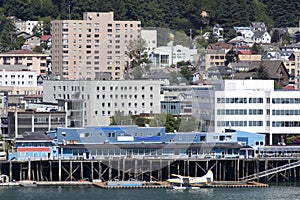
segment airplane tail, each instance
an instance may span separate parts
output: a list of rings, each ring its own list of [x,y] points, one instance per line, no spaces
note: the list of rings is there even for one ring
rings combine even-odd
[[[205,176],[204,174],[205,179],[206,177],[207,183],[212,182],[213,182],[213,173],[210,169]]]

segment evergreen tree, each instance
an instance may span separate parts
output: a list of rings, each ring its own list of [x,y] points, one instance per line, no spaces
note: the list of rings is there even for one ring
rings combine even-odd
[[[15,47],[14,45],[16,37],[15,32],[16,31],[15,27],[13,23],[10,19],[6,18],[7,17],[0,16],[0,52],[8,51],[14,48]]]
[[[257,79],[266,80],[270,78],[269,75],[269,74],[266,68],[263,63],[262,61],[259,66],[256,70],[256,72],[254,78],[255,79]]]

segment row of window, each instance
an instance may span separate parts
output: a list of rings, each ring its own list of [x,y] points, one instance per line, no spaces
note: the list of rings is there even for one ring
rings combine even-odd
[[[137,99],[138,97],[138,95],[127,95],[129,96],[121,94],[120,97],[120,99],[127,99],[128,96],[128,99],[133,99],[131,98]],[[118,99],[119,95],[117,94],[115,94],[114,98],[112,94],[110,96],[110,99]],[[106,96],[104,93],[102,96],[102,99],[105,99],[106,97]],[[151,99],[153,99],[153,94],[150,94],[149,97]],[[145,95],[144,94],[140,96],[142,97],[140,98],[145,99]],[[97,95],[96,98],[99,99],[100,99],[100,95]]]
[[[29,143],[25,142],[27,143],[21,143],[21,146],[24,147],[46,147],[53,146],[49,144],[51,143],[46,143],[40,142],[36,143],[38,142]]]
[[[91,45],[92,43],[94,44],[107,42],[105,43],[110,44],[116,43],[114,44],[120,44],[121,42],[121,40],[119,39],[114,40],[108,39],[110,40],[104,40],[104,41],[99,39],[99,35],[97,34],[93,36],[95,37],[93,38],[92,39],[90,35],[86,35],[88,36],[86,37],[91,39],[85,39],[87,40],[78,39],[78,40],[75,38],[72,43],[74,48],[78,47],[80,50],[83,46],[84,47],[81,43],[87,43],[86,48],[90,48],[95,47],[93,48],[97,49],[99,45]],[[68,43],[69,45],[69,41],[68,37],[64,37],[66,38],[62,40],[63,48],[69,48]],[[125,38],[124,43],[127,43],[135,36],[131,35],[125,35]],[[111,45],[107,45],[108,49],[109,49]],[[58,43],[59,43],[59,40],[54,40]],[[116,45],[117,48],[119,48],[121,47]],[[137,38],[140,38],[140,36],[137,36]],[[76,47],[76,43],[80,43],[77,45]],[[128,40],[127,39],[127,38],[131,38]],[[58,47],[56,44],[55,47]],[[71,41],[70,42],[71,44]]]
[[[13,57],[7,56],[3,57],[2,57],[4,61],[5,63],[5,61],[14,60],[14,59],[18,61],[19,60],[27,60],[25,59],[30,60],[34,59],[32,58],[34,57],[28,57],[27,56],[25,57],[26,56],[22,57],[24,56],[20,57],[11,56]],[[42,60],[46,60],[46,57],[45,56],[43,57],[36,56],[35,58],[40,58]]]
[[[17,75],[14,74],[10,75],[10,78],[12,79],[19,78],[23,78],[21,79],[25,78],[25,75]],[[9,78],[9,76],[7,75],[2,76],[2,74],[0,74],[0,78],[4,78],[2,77],[7,78]],[[33,75],[29,75],[27,76],[29,79],[33,79]]]
[[[171,105],[167,107],[167,105],[161,105],[161,109],[166,110],[167,108],[172,110],[176,110],[177,109],[177,106],[175,105]],[[183,106],[178,106],[178,108],[184,109],[183,108]]]
[[[204,155],[208,154],[212,156],[216,156],[216,152],[214,151],[210,151],[213,149],[209,148],[205,148],[201,147],[203,148],[194,148],[184,149],[174,148],[152,149],[145,148],[145,149],[141,148],[141,149],[137,148],[131,149],[122,149],[118,148],[112,149],[92,149],[90,150],[90,154],[94,156],[109,156],[130,155],[150,155],[154,156],[159,155],[191,155],[189,154],[198,155]],[[238,155],[240,150],[236,149],[224,149],[223,154],[224,152],[224,156],[227,155]],[[79,156],[77,155],[83,155],[84,151],[84,149],[73,149],[73,151],[72,149],[73,155]],[[263,145],[263,141],[261,141],[259,145]],[[174,142],[171,138],[169,142]]]
[[[126,105],[130,108],[132,106],[134,106],[136,108],[138,107],[138,103],[132,103],[130,102]],[[107,105],[104,103],[102,103],[102,107],[104,108],[105,106],[110,107],[111,107],[111,103],[107,103]],[[146,104],[143,102],[140,104],[142,107],[145,107]],[[151,108],[153,106],[153,102],[151,102],[149,104]],[[114,103],[114,107],[118,107],[118,103]],[[125,103],[121,103],[121,106],[124,107],[125,105]]]
[[[256,126],[263,126],[263,121],[248,121],[248,123],[247,125],[247,121],[217,121],[217,126],[220,127],[226,127],[224,126],[229,127],[233,126],[235,127],[239,127]]]
[[[248,115],[246,114],[253,115],[261,115],[263,114],[263,110],[261,109],[249,109],[249,111],[247,114],[247,109],[218,109],[217,112],[218,115]]]
[[[226,103],[239,104],[254,103],[263,103],[263,98],[250,98],[249,97],[248,102],[246,97],[241,97],[243,98],[217,98],[217,103]]]
[[[300,127],[300,121],[273,121],[272,123],[272,127]]]
[[[143,91],[147,90],[147,87],[143,86],[139,87],[139,88],[136,86],[132,87],[134,86],[97,86],[96,89],[96,91],[101,91],[99,90],[106,91],[106,90],[113,91],[132,91],[137,91],[139,89]],[[53,86],[53,89],[54,91],[59,90],[67,91],[68,89],[68,87],[71,87],[71,91],[79,91],[84,91],[84,87],[83,86],[80,88],[80,86],[60,86],[60,85],[58,86]],[[149,90],[152,91],[153,91],[153,86],[149,86]],[[151,98],[151,95],[150,96]],[[153,98],[153,95],[152,96]]]
[[[110,111],[106,111],[102,110],[102,112],[101,110],[102,116],[106,116],[104,115],[111,116],[113,113]],[[137,115],[138,113],[138,111],[137,110],[131,111],[132,110],[128,111],[128,113],[123,112],[125,113],[123,114],[134,115],[132,114]],[[98,110],[94,111],[95,115],[98,115],[98,111],[96,111]],[[151,115],[153,112],[151,109],[150,111]],[[85,110],[85,116],[87,114]],[[145,113],[143,110],[141,113]],[[121,106],[124,107],[124,105]]]
[[[246,127],[247,125],[247,121],[217,121],[217,126],[220,127],[228,127],[233,126],[238,127],[238,126],[242,127]],[[273,121],[272,123],[272,127],[300,127],[300,121]],[[248,121],[248,125],[249,127],[254,126],[263,126],[263,121]],[[269,126],[270,126],[270,121],[267,121],[266,125]]]
[[[109,87],[110,92],[111,91],[115,90],[116,91],[120,89],[122,91],[127,91],[127,90],[131,91],[132,90],[137,91],[138,89],[138,87],[137,86],[131,87],[133,86],[118,86],[112,87],[114,86],[109,86],[108,88],[107,86],[107,90]],[[96,89],[98,91],[100,91],[100,88],[103,92],[104,90],[105,92],[106,88],[105,86],[99,87],[101,86],[97,86]],[[141,86],[140,88],[143,92],[146,88],[145,86]],[[150,86],[149,89],[151,91],[153,91],[153,86]]]
[[[217,111],[217,115],[263,115],[263,109],[249,109],[247,114],[247,110],[245,109],[218,109]],[[300,110],[272,110],[272,115],[296,115],[296,116],[300,115]],[[271,110],[267,109],[267,115],[270,115],[270,111]]]
[[[300,104],[300,98],[273,98],[272,101],[273,104]]]
[[[19,82],[21,81],[15,82],[17,81],[12,81],[11,80],[10,85],[23,85],[26,83],[23,81]],[[10,83],[7,81],[3,82],[1,81],[0,80],[0,85],[7,85]],[[27,85],[33,85],[33,83],[35,82],[31,81],[26,82],[29,84]]]
[[[78,22],[73,22],[72,25],[74,27],[81,27],[82,25],[83,24],[86,24],[87,27],[92,27],[92,25],[95,27],[100,27],[100,23],[87,23],[83,22],[76,23]],[[125,24],[124,23],[124,27],[132,27],[135,25],[133,24]],[[63,27],[69,27],[70,23],[63,23]],[[116,28],[122,27],[120,26],[123,25],[123,24],[117,23],[115,25]],[[113,27],[113,24],[108,22],[107,27]],[[54,23],[54,26],[58,26],[61,24],[59,23]],[[141,27],[141,23],[140,25],[138,22],[137,27]],[[97,17],[100,17],[99,13],[98,15],[97,13]]]
[[[300,115],[300,110],[272,110],[272,115]]]
[[[217,98],[217,103],[226,103],[230,104],[230,103],[234,104],[238,104],[255,103],[263,103],[263,98],[248,98],[248,102],[246,97],[242,98]],[[272,104],[300,104],[300,98],[272,98]],[[270,98],[267,98],[267,103],[270,103]]]

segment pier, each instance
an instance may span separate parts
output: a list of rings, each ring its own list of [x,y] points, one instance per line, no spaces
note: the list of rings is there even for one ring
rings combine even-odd
[[[8,176],[10,181],[28,180],[32,180],[40,182],[66,182],[89,181],[97,179],[103,182],[114,180],[120,180],[124,181],[132,179],[150,182],[153,181],[164,181],[170,178],[172,174],[179,174],[185,176],[202,176],[209,170],[213,171],[215,181],[238,181],[247,180],[247,177],[251,177],[251,180],[265,183],[287,181],[296,182],[300,181],[299,158],[264,158],[242,159],[235,158],[229,159],[195,159],[195,158],[176,160],[160,158],[161,159],[143,159],[121,158],[116,159],[112,158],[97,160],[48,160],[8,161],[0,161],[0,174],[4,174]],[[264,172],[271,171],[276,172],[269,174]],[[255,174],[264,174],[264,176],[255,176]],[[286,168],[280,166],[290,166]]]

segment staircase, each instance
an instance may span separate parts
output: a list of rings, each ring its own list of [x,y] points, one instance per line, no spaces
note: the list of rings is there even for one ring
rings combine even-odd
[[[295,168],[300,166],[300,160],[292,163],[291,163],[278,167],[274,168],[264,171],[254,174],[240,178],[240,180],[243,180],[248,181],[260,178],[274,174],[290,169]]]

